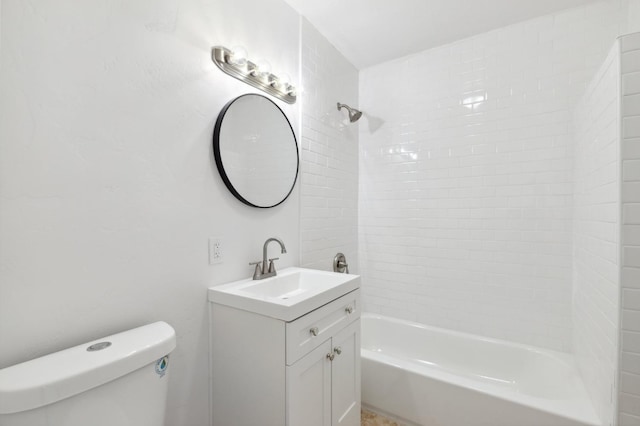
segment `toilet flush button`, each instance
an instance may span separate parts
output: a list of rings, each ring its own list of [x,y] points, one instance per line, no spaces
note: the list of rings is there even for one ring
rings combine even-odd
[[[110,346],[111,346],[112,343],[107,341],[103,342],[100,342],[87,347],[87,351],[91,352],[96,351],[98,351],[106,348]]]

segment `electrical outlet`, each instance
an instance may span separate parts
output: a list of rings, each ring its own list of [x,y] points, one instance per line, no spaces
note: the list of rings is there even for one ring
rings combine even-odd
[[[218,237],[209,237],[209,263],[210,265],[222,263],[223,261],[223,247],[222,238]]]

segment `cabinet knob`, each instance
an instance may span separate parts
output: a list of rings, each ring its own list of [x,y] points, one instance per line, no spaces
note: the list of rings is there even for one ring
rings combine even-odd
[[[353,313],[354,309],[353,306],[350,305],[346,307],[345,310],[346,313],[349,314]]]
[[[335,348],[334,347],[334,352],[336,355],[340,355],[342,352],[342,350],[340,346],[339,346]]]
[[[327,358],[331,361],[333,361],[335,357],[335,354],[333,353],[329,353],[326,355],[326,359]]]
[[[316,336],[318,335],[319,331],[318,327],[313,327],[309,330],[311,335]]]

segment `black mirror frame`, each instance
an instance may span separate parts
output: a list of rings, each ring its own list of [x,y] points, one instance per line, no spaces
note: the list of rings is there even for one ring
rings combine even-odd
[[[300,163],[300,156],[298,143],[295,133],[287,116],[277,104],[265,96],[253,93],[247,93],[234,98],[225,105],[218,116],[214,127],[213,138],[213,148],[216,165],[219,173],[228,190],[241,202],[249,206],[257,208],[273,208],[283,203],[289,197],[296,185],[299,173]],[[225,114],[234,102],[246,96],[259,96],[271,102],[280,112],[289,126],[295,144],[296,158],[296,171],[292,186],[288,192],[281,201],[270,206],[261,206],[253,204],[242,196],[233,185],[225,171],[220,151],[220,133]]]

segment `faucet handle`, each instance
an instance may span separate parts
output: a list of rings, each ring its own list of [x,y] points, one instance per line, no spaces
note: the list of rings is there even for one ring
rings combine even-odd
[[[275,272],[275,266],[274,261],[280,259],[278,257],[267,259],[269,260],[269,264],[268,271],[270,273]]]
[[[255,265],[255,268],[253,278],[254,280],[258,278],[262,275],[262,271],[261,266],[262,262],[260,261],[256,261],[258,262],[252,262],[248,264],[251,266]]]

